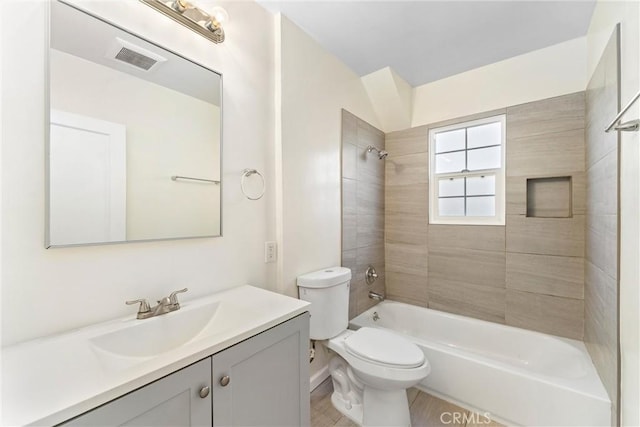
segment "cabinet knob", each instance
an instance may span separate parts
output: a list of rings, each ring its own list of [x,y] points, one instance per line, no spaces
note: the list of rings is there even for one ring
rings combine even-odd
[[[207,386],[203,387],[202,387],[199,392],[199,396],[202,398],[206,398],[209,394],[210,390],[211,389]]]
[[[227,386],[230,382],[230,377],[226,375],[222,377],[221,376],[219,383],[220,381],[220,385],[224,387],[225,386]]]

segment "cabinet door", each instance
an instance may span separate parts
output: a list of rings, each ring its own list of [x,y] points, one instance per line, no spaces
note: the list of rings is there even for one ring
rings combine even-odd
[[[309,314],[305,313],[238,344],[213,356],[213,426],[302,426],[309,425],[309,364],[308,353],[309,331]]]
[[[200,390],[204,387],[210,387],[211,369],[211,360],[207,358],[102,406],[67,422],[65,426],[204,426],[211,426],[212,419],[211,404],[211,392],[204,398],[200,398]]]

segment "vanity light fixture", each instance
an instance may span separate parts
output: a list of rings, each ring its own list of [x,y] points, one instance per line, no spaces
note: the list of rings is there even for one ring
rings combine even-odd
[[[217,44],[222,43],[225,39],[225,34],[222,25],[228,18],[228,13],[221,7],[215,7],[208,13],[186,0],[171,0],[167,1],[155,0],[139,0],[147,5]]]

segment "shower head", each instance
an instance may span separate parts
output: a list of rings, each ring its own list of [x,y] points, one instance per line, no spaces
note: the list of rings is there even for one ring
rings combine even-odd
[[[388,156],[388,152],[379,149],[371,145],[370,144],[367,148],[367,152],[370,153],[375,151],[377,154],[379,159],[384,159]]]

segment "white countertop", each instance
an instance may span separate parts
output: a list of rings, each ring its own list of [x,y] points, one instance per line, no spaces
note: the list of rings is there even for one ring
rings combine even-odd
[[[209,323],[222,322],[229,323],[222,328],[218,323],[215,334],[200,334],[182,346],[152,357],[119,357],[105,354],[93,346],[90,340],[95,337],[135,325],[139,322],[149,322],[181,312],[177,311],[151,319],[139,320],[133,315],[55,336],[42,338],[2,349],[2,425],[53,425],[67,420],[112,400],[175,371],[209,356],[307,311],[310,303],[251,286],[240,286],[192,301],[182,303],[181,311],[217,300],[224,309],[218,311]]]

